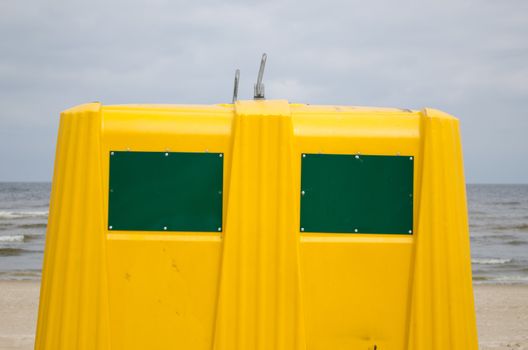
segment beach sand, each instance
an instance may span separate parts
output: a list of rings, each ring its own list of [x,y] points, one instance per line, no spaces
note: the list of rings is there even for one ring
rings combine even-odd
[[[495,349],[528,349],[528,285],[476,285],[475,294],[480,346],[482,350]],[[38,303],[39,291],[39,282],[9,281],[0,281],[0,349],[33,349]]]
[[[523,349],[528,350],[528,285],[477,285],[474,288],[479,338],[480,349]]]
[[[33,349],[34,335],[36,327],[39,293],[39,282],[27,281],[0,281],[0,349]]]

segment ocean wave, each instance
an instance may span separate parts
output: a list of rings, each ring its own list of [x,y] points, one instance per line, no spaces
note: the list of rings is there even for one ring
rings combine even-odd
[[[498,234],[496,233],[492,234],[484,233],[486,234],[479,233],[481,234],[473,234],[469,237],[476,239],[493,239],[508,240],[508,239],[512,240],[517,238],[518,236],[514,234],[510,233],[504,233]]]
[[[479,282],[488,281],[492,278],[491,277],[485,276],[476,276],[474,274],[472,278],[473,282]]]
[[[528,232],[528,223],[521,223],[523,224],[505,225],[494,226],[493,229],[503,231],[511,231],[509,230],[517,231],[524,231]]]
[[[43,233],[24,233],[24,241],[36,240],[43,239],[45,236],[45,232],[41,232]]]
[[[497,202],[493,202],[490,204],[497,205],[510,205],[514,206],[519,205],[522,203],[518,201],[495,201]]]
[[[47,224],[45,223],[34,223],[30,224],[24,224],[18,225],[16,226],[23,229],[40,228],[46,228],[47,226]]]
[[[23,236],[25,235],[7,235],[5,236],[0,236],[0,243],[4,243],[19,242],[23,242],[25,237]]]
[[[500,265],[512,262],[512,259],[500,258],[474,258],[471,260],[473,264],[488,265]]]
[[[511,234],[497,234],[493,235],[486,234],[488,235],[474,235],[470,236],[470,241],[471,239],[472,244],[478,244],[482,246],[487,245],[515,245],[513,246],[528,244],[528,240],[522,239],[525,237],[520,237],[519,234],[515,235]]]
[[[493,277],[488,280],[489,281],[500,283],[507,283],[505,284],[512,283],[524,283],[528,282],[528,275],[514,275],[510,276],[504,275],[503,276],[499,276]]]
[[[10,228],[14,226],[14,224],[9,222],[0,222],[0,230],[5,230]]]
[[[48,211],[0,211],[0,219],[7,219],[28,218],[39,218],[37,217],[43,218],[48,216]]]
[[[39,270],[12,270],[10,271],[0,271],[0,280],[40,280],[41,278],[41,271]]]
[[[4,247],[0,247],[0,257],[17,256],[22,254],[27,251],[25,250],[20,248]]]

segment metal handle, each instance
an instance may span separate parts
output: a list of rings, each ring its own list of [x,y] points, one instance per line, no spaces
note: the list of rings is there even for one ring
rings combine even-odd
[[[254,87],[254,99],[265,99],[265,93],[264,84],[262,84],[262,81],[266,62],[267,56],[265,52],[262,56],[260,67],[258,74],[257,81]]]
[[[240,74],[240,70],[238,69],[236,69],[234,83],[234,87],[232,103],[235,103],[238,99],[238,90]]]

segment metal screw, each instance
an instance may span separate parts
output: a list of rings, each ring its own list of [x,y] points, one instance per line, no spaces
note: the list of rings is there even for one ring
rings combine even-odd
[[[411,157],[409,157],[410,160],[414,160],[413,159],[412,155]]]
[[[223,157],[223,154],[221,153],[220,152],[219,157]]]
[[[114,152],[111,152],[112,157],[114,154]]]
[[[358,229],[354,229],[354,232],[358,232]]]
[[[306,156],[306,154],[302,154],[302,157],[305,158]]]
[[[162,228],[165,230],[167,230],[167,227],[165,226]]]
[[[170,154],[167,152],[166,151],[165,156],[168,156]]]
[[[409,230],[409,233],[412,233],[412,230]]]
[[[218,227],[218,230],[219,232],[223,230],[222,229],[221,227]]]
[[[302,228],[299,230],[304,231],[304,228],[300,227]]]
[[[304,190],[300,192],[302,193],[300,194],[305,195],[305,191]]]
[[[112,230],[113,228],[113,226],[109,226],[109,229]]]
[[[360,158],[359,155],[355,155],[355,158],[358,159]]]

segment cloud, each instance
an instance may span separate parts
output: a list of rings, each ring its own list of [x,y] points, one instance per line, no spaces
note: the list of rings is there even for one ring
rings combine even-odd
[[[216,103],[230,101],[234,69],[242,69],[240,98],[250,98],[261,52],[269,54],[265,81],[268,97],[316,104],[366,105],[418,108],[430,106],[455,114],[461,119],[468,180],[472,182],[526,182],[528,178],[528,156],[527,125],[528,89],[528,3],[521,0],[417,1],[260,1],[125,1],[8,0],[0,2],[0,126],[4,136],[0,140],[0,163],[13,165],[0,167],[0,180],[50,180],[59,110],[76,104],[97,100],[107,103]]]

